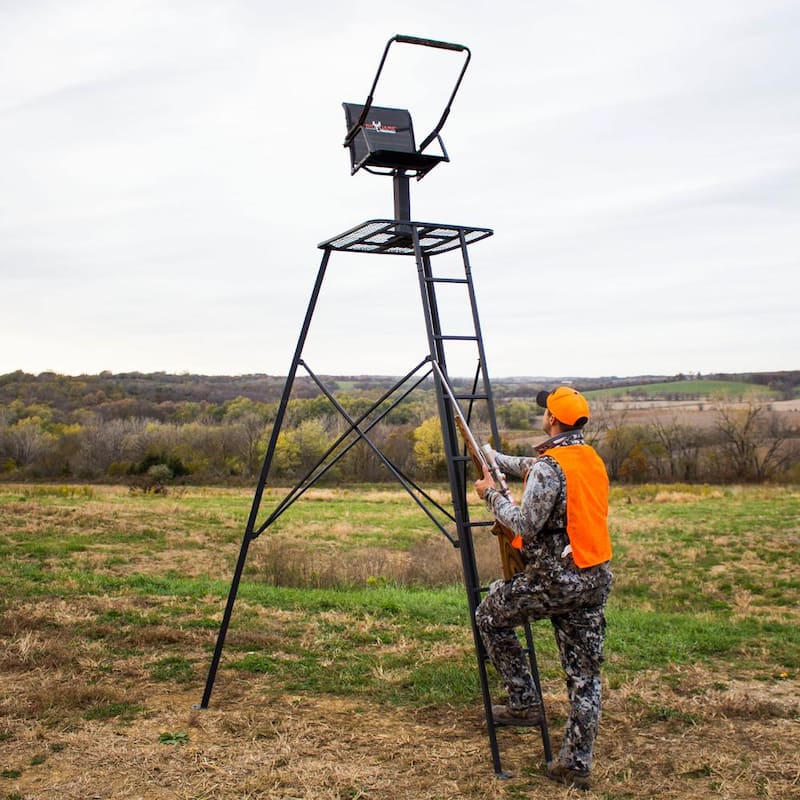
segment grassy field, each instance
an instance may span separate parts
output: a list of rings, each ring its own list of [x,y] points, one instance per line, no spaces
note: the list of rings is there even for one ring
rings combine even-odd
[[[500,731],[502,761],[515,777],[502,782],[493,775],[457,553],[400,490],[381,488],[312,491],[253,544],[209,710],[197,709],[252,494],[247,490],[183,489],[166,496],[134,495],[120,487],[0,485],[0,800],[44,798],[389,798],[556,798],[569,794],[541,777],[542,752],[538,731]],[[595,796],[605,798],[800,798],[800,491],[776,487],[647,486],[612,490],[615,583],[609,610],[604,714],[596,750]],[[559,744],[566,708],[561,673],[547,622],[534,625],[554,746]],[[486,580],[497,575],[496,543],[489,534],[477,539],[480,570]]]
[[[702,379],[698,380],[671,381],[588,391],[587,396],[591,398],[599,398],[608,397],[615,398],[634,397],[638,395],[650,398],[703,398],[707,400],[720,399],[730,401],[741,399],[752,399],[761,401],[777,397],[778,393],[763,385],[738,381]]]

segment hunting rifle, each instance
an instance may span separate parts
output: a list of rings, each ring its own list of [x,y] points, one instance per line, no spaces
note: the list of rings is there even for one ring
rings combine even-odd
[[[496,460],[494,451],[488,443],[480,446],[472,431],[448,382],[440,368],[433,362],[440,379],[440,381],[452,404],[455,417],[455,422],[460,432],[467,450],[480,477],[484,476],[484,466],[488,471],[494,482],[496,490],[510,502],[514,501],[503,474]],[[499,520],[495,521],[490,531],[497,537],[504,577],[507,581],[515,574],[524,571],[524,563],[520,552],[521,540],[516,534]]]

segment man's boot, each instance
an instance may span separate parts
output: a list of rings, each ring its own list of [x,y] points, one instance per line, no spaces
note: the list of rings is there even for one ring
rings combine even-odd
[[[588,790],[591,788],[590,779],[590,774],[588,770],[576,770],[569,768],[557,761],[553,761],[548,764],[545,771],[545,776],[554,781],[583,790]]]
[[[492,705],[492,715],[495,724],[499,726],[515,726],[532,727],[539,726],[542,721],[542,712],[541,705],[538,703],[534,705],[518,709],[512,708],[506,705]]]

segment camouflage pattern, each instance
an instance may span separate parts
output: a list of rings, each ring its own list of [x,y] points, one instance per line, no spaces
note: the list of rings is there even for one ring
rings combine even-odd
[[[487,506],[496,518],[522,537],[526,569],[508,581],[495,581],[476,612],[476,622],[489,657],[506,684],[509,708],[523,708],[539,702],[527,659],[514,628],[530,620],[550,618],[566,677],[570,712],[559,757],[561,763],[574,770],[591,770],[592,750],[599,723],[601,700],[600,666],[603,660],[605,625],[604,607],[612,585],[612,576],[608,563],[584,569],[577,568],[567,548],[569,542],[566,532],[566,484],[564,474],[556,461],[550,457],[530,458],[512,457],[497,453],[498,463],[507,476],[528,477],[520,505],[514,505],[492,489],[486,493]],[[552,438],[539,447],[540,452],[556,446],[584,444],[582,432],[571,431]]]

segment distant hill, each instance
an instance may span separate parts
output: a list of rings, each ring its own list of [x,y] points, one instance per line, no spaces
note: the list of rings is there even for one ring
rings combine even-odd
[[[794,396],[796,388],[786,383],[773,382],[768,384],[759,384],[753,381],[710,379],[702,379],[651,383],[601,389],[589,392],[591,396],[638,399],[681,400],[691,399],[720,398],[731,400],[750,397],[766,399],[789,399]]]
[[[105,372],[95,375],[70,376],[47,372],[36,375],[17,371],[0,376],[0,406],[20,401],[27,405],[42,404],[63,412],[118,403],[126,405],[135,414],[137,404],[207,403],[216,406],[242,396],[260,402],[278,402],[287,378],[262,374],[230,376],[154,373],[117,373]],[[587,378],[574,376],[548,377],[505,377],[491,379],[497,401],[516,399],[532,400],[539,390],[567,382],[584,392],[600,391],[624,396],[662,398],[669,396],[726,396],[747,394],[749,387],[758,387],[776,399],[791,399],[800,393],[800,370],[794,371],[706,375],[646,376]],[[392,376],[350,376],[325,376],[328,387],[356,393],[388,389],[397,379]],[[297,376],[293,396],[311,398],[320,392],[308,377]]]

